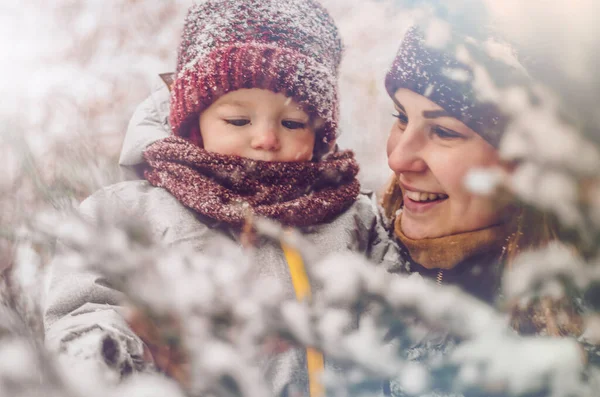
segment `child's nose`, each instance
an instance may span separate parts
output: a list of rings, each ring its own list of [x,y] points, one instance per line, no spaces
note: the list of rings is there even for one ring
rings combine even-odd
[[[251,144],[253,149],[260,150],[276,151],[280,149],[280,143],[277,129],[273,126],[265,126],[263,127],[259,127],[254,136]]]

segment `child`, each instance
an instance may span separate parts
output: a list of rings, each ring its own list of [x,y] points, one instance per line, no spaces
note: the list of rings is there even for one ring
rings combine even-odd
[[[164,86],[139,107],[128,129],[120,161],[122,165],[144,169],[144,180],[123,182],[103,189],[86,200],[80,210],[91,218],[100,209],[135,209],[150,223],[155,236],[167,245],[187,245],[201,251],[225,237],[241,244],[241,231],[248,213],[273,219],[291,227],[299,227],[322,254],[355,248],[379,263],[386,252],[386,234],[379,228],[372,200],[359,192],[358,167],[351,152],[328,153],[334,146],[338,122],[337,77],[343,47],[336,26],[324,8],[312,0],[291,0],[284,2],[273,0],[208,0],[190,8],[186,19],[178,56],[177,69],[170,95]],[[57,264],[53,269],[45,310],[46,340],[53,350],[64,352],[82,351],[75,345],[92,333],[111,336],[127,353],[126,357],[111,360],[122,373],[142,367],[143,345],[114,310],[120,294],[93,275],[75,274]],[[255,277],[277,279],[293,298],[294,292],[284,253],[278,243],[261,240],[254,254],[261,271]],[[266,372],[276,394],[292,383],[306,389],[306,375],[294,370],[304,358],[298,352],[287,356],[288,365],[275,358]]]

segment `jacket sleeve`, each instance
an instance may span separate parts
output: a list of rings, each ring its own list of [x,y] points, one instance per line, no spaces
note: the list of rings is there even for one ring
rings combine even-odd
[[[130,329],[123,316],[123,309],[119,306],[125,296],[116,289],[101,275],[87,270],[83,270],[74,265],[79,255],[70,251],[65,247],[59,247],[59,251],[51,263],[47,274],[43,312],[46,345],[51,352],[59,354],[61,359],[78,360],[86,360],[87,364],[95,365],[100,371],[120,377],[134,371],[143,370],[151,365],[144,361],[144,344]],[[81,204],[80,211],[84,217],[92,221],[96,204],[102,201],[93,195]]]
[[[355,218],[355,224],[356,240],[358,241],[359,251],[364,252],[369,260],[376,264],[383,266],[388,270],[392,271],[402,265],[400,250],[394,238],[390,233],[383,216],[380,211],[373,193],[367,192],[359,196],[356,209]]]

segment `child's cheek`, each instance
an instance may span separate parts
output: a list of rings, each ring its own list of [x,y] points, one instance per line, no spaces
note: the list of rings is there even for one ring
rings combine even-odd
[[[311,143],[304,141],[300,142],[297,142],[290,151],[293,156],[291,160],[296,161],[307,161],[311,160],[314,146]]]
[[[298,152],[296,155],[295,161],[306,161],[310,160],[310,156],[308,155],[308,151],[305,150]]]
[[[220,136],[211,136],[211,139],[207,139],[204,145],[206,150],[212,152],[225,155],[231,155],[244,156],[245,152],[245,146],[242,141],[241,143],[239,138],[233,137],[226,133],[224,133]]]

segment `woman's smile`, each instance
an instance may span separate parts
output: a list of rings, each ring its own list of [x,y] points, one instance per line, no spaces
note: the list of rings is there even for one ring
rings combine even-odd
[[[448,195],[441,193],[430,192],[411,190],[404,188],[404,193],[403,197],[405,210],[415,214],[425,213],[443,203],[448,199]]]

